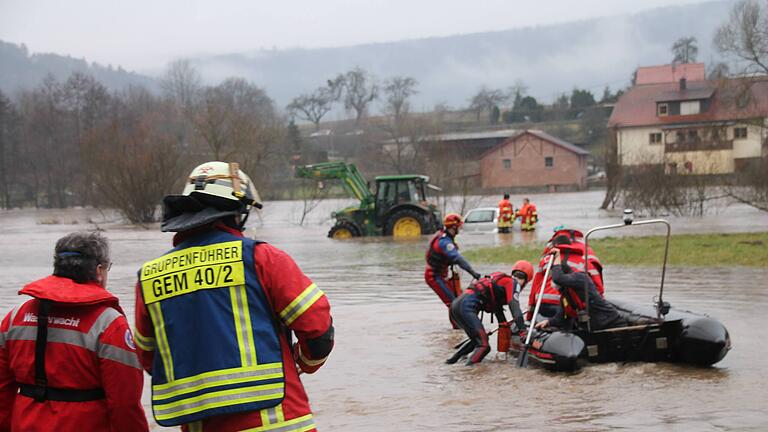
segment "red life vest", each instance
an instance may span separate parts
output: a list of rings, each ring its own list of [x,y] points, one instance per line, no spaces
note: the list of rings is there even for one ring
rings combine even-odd
[[[445,234],[444,230],[439,230],[430,241],[429,247],[426,253],[426,263],[437,273],[442,274],[446,272],[448,267],[451,263],[447,255],[439,248],[439,241]],[[454,243],[457,249],[459,246]]]
[[[509,200],[503,199],[498,203],[499,211],[499,221],[506,223],[511,223],[513,220],[513,209],[512,205]]]
[[[481,278],[470,286],[466,291],[468,293],[473,293],[479,296],[483,301],[483,310],[486,312],[494,312],[499,309],[512,300],[514,285],[513,283],[504,283],[504,279],[507,278],[511,280],[511,276],[501,272],[494,272],[487,278]]]
[[[562,259],[569,267],[575,271],[584,271],[584,244],[583,235],[580,231],[563,229],[555,232],[547,244],[541,257],[537,271],[533,279],[529,296],[529,315],[535,306],[537,298],[541,285],[548,260],[548,254],[552,247],[551,243],[554,238],[560,235],[567,235],[573,243],[569,245],[559,245]],[[604,296],[604,286],[602,276],[602,266],[599,260],[590,248],[588,256],[588,266],[587,270],[599,293]],[[542,303],[554,304],[555,305],[560,303],[560,292],[551,282],[551,274],[546,282]]]

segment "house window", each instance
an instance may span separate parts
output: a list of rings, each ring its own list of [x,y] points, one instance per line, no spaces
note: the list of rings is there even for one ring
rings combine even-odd
[[[688,141],[691,142],[699,142],[700,140],[697,130],[689,130],[688,133]]]
[[[553,167],[553,157],[545,157],[545,167]]]
[[[700,113],[700,101],[687,101],[680,104],[680,115],[692,115]]]
[[[745,127],[736,127],[738,128],[734,128],[734,138],[737,139],[743,139],[747,138],[747,128]]]
[[[510,169],[511,167],[511,160],[509,159],[503,159],[503,167],[506,169]]]
[[[660,144],[662,141],[662,134],[658,132],[654,133],[650,133],[649,136],[649,140],[650,144]]]
[[[685,132],[681,131],[677,131],[676,134],[676,142],[679,143],[683,143],[685,140]]]
[[[657,116],[667,116],[668,114],[668,105],[665,103],[661,103],[657,105]]]

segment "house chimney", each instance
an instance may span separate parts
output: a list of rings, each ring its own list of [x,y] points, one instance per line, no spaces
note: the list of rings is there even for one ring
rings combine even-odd
[[[686,78],[681,78],[679,81],[679,90],[681,91],[685,91],[686,89],[686,85],[687,83]]]

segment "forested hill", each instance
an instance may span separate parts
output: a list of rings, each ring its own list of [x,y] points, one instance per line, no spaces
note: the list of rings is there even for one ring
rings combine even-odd
[[[569,93],[575,86],[600,95],[607,84],[614,90],[625,87],[637,66],[669,63],[672,58],[670,47],[678,38],[693,36],[698,40],[698,61],[709,63],[720,60],[712,48],[712,39],[717,28],[727,20],[734,0],[719,0],[708,2],[654,9],[635,14],[591,19],[581,21],[500,31],[324,49],[257,50],[252,52],[191,59],[206,83],[215,84],[231,76],[243,77],[263,88],[280,106],[284,106],[293,98],[326,83],[329,79],[358,65],[380,79],[396,76],[410,76],[418,81],[418,94],[413,97],[413,107],[418,110],[431,110],[438,102],[457,108],[466,106],[468,99],[482,86],[505,89],[520,81],[525,84],[530,95],[545,103],[552,102],[560,93]],[[90,64],[85,60],[51,54],[29,54],[24,46],[0,42],[0,89],[10,92],[20,87],[29,88],[38,84],[49,71],[62,81],[73,71],[89,72],[109,88],[121,88],[128,84],[145,84],[151,89],[158,88],[155,79],[121,69]],[[163,71],[153,71],[158,77]]]
[[[692,36],[697,37],[699,50],[698,60],[709,63],[718,58],[711,46],[715,31],[728,17],[733,1],[715,1],[688,5],[655,9],[635,14],[502,31],[324,49],[262,50],[247,54],[225,55],[199,59],[196,63],[206,78],[216,80],[233,75],[245,76],[266,89],[278,103],[284,104],[300,93],[312,90],[340,72],[359,65],[381,79],[397,75],[414,77],[419,83],[414,106],[418,109],[431,109],[435,103],[444,102],[453,107],[462,107],[481,85],[505,89],[521,79],[532,95],[543,102],[551,101],[560,93],[569,93],[574,87],[585,88],[599,95],[607,83],[615,90],[628,85],[633,71],[638,66],[670,63],[672,59],[671,46],[678,38]],[[483,7],[481,2],[473,7]]]
[[[0,41],[0,90],[10,95],[21,89],[27,89],[37,86],[49,72],[58,80],[64,81],[74,72],[81,72],[90,74],[107,87],[114,90],[119,90],[131,84],[136,85],[142,85],[150,89],[155,89],[157,85],[153,78],[124,70],[120,67],[104,66],[81,59],[49,53],[29,54],[27,47],[23,44],[19,45],[12,43]]]

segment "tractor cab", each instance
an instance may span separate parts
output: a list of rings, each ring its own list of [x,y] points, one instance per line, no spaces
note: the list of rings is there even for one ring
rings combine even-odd
[[[376,225],[382,227],[385,235],[392,235],[396,237],[415,237],[439,229],[440,215],[435,205],[427,201],[427,188],[440,189],[429,184],[429,177],[422,175],[390,175],[376,177],[375,212]]]

